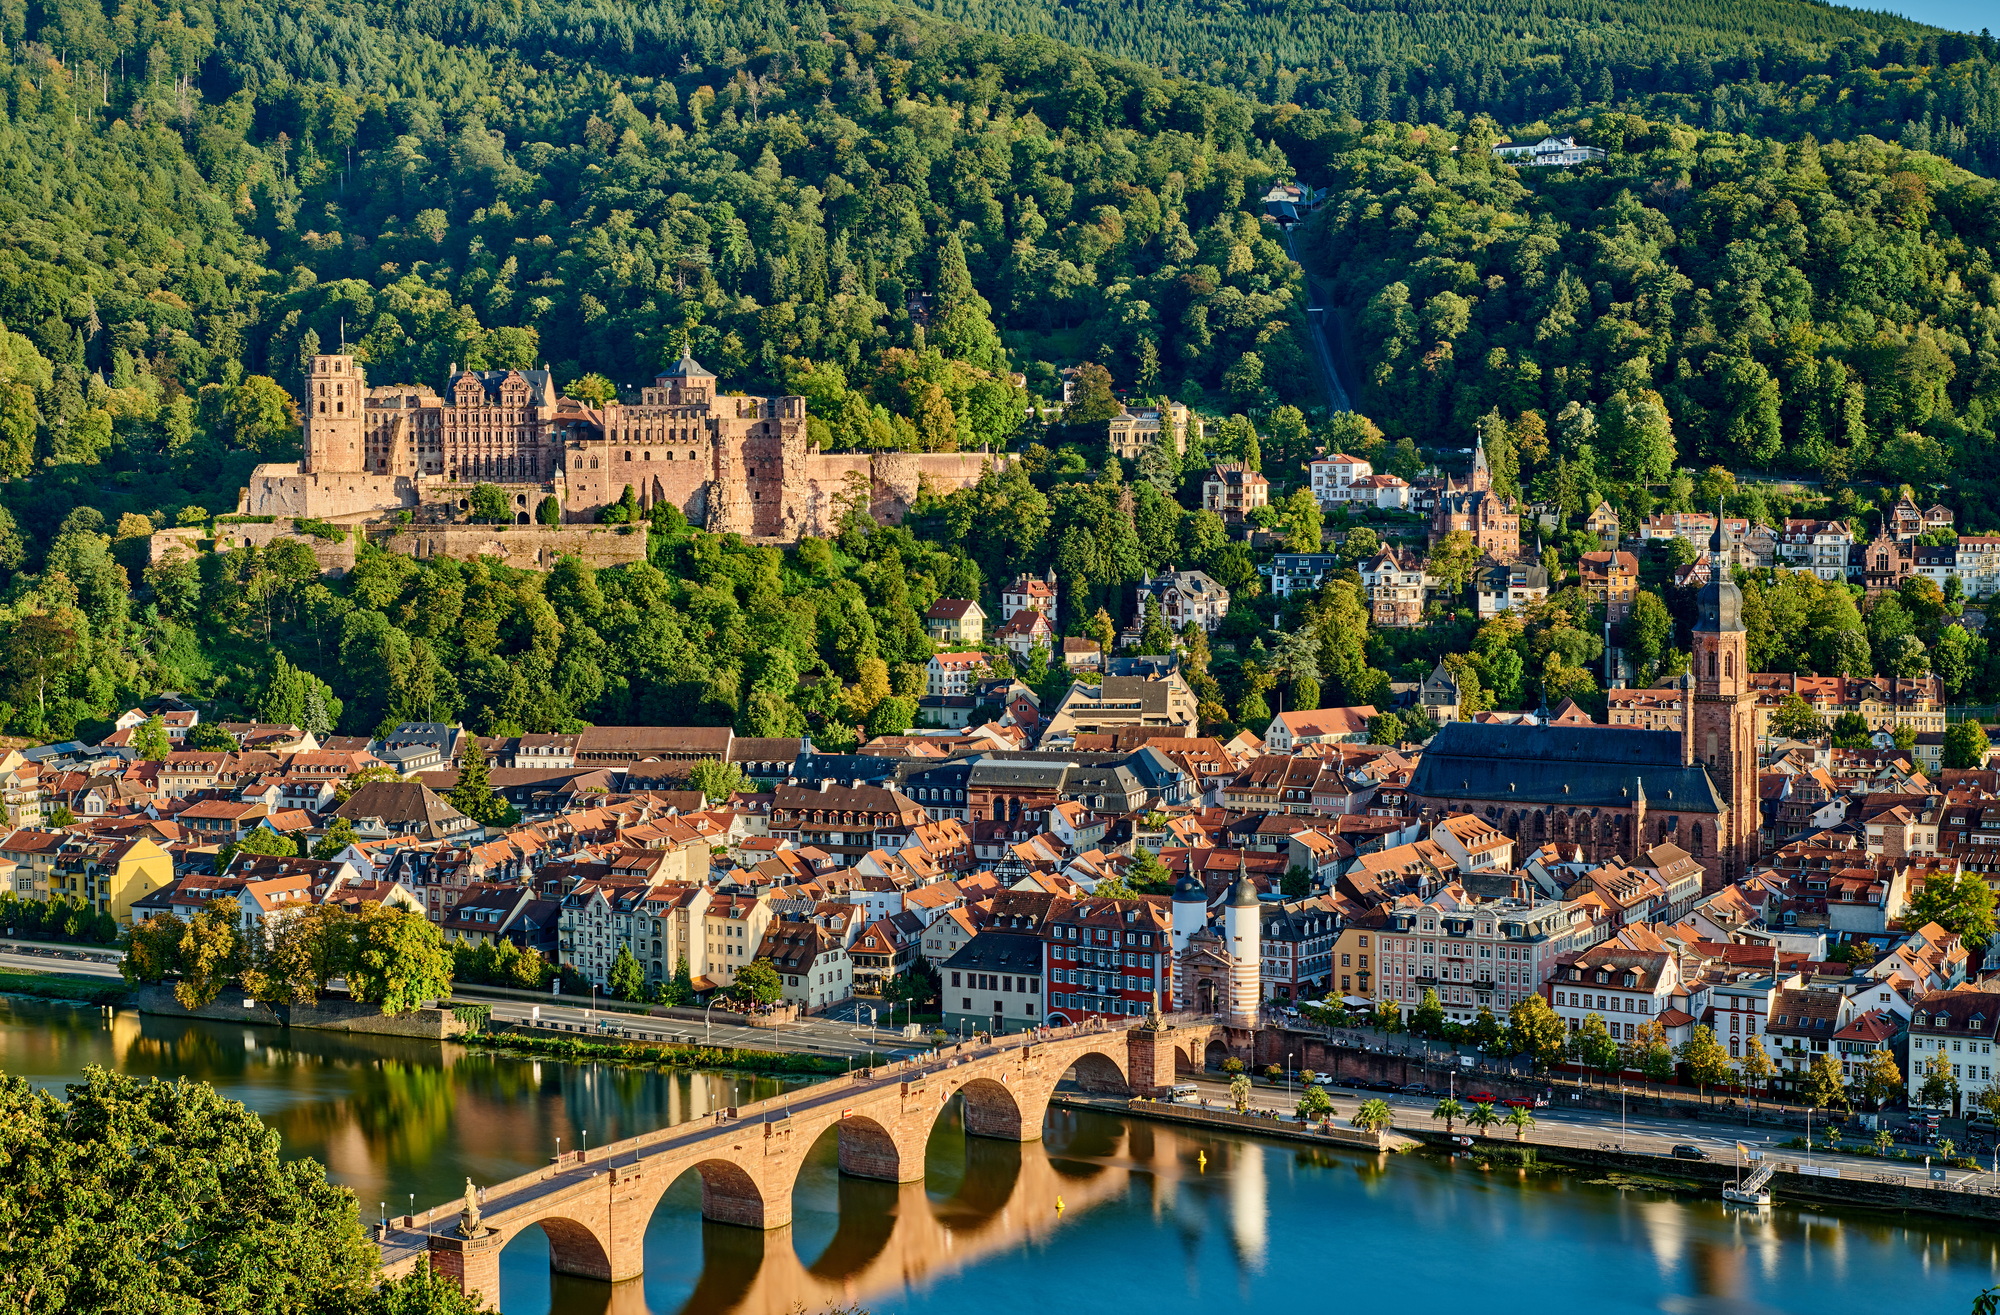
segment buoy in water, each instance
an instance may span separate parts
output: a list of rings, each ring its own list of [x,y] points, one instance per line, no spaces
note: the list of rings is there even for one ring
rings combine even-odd
[[[1205,1151],[1200,1151],[1198,1154],[1198,1165],[1201,1171],[1205,1171],[1205,1167],[1207,1162]]]
[[[1062,1197],[1058,1195],[1055,1202],[1055,1209],[1060,1214],[1065,1208]]]

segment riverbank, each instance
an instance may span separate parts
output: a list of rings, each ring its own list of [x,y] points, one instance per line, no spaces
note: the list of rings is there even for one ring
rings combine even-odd
[[[0,968],[0,993],[98,1005],[120,1005],[128,1003],[131,995],[130,988],[121,982],[109,982],[90,977]]]
[[[1371,1133],[1352,1128],[1311,1126],[1255,1113],[1241,1114],[1229,1109],[1208,1108],[1140,1098],[1093,1097],[1077,1093],[1057,1092],[1050,1104],[1157,1121],[1215,1128],[1289,1140],[1341,1147],[1372,1153],[1397,1152],[1418,1146],[1415,1140],[1395,1132]]]
[[[454,1039],[469,1048],[570,1062],[593,1062],[676,1069],[724,1070],[775,1076],[835,1076],[865,1065],[829,1056],[762,1050],[588,1039],[574,1036],[548,1036],[516,1031],[476,1031]],[[866,1057],[868,1065],[885,1062],[880,1055]]]

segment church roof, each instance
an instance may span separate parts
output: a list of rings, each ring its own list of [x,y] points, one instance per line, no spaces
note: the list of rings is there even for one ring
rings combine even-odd
[[[1683,766],[1678,733],[1605,726],[1537,726],[1456,722],[1443,726],[1422,753],[1408,790],[1414,796],[1589,808],[1634,806],[1640,789],[1652,809],[1681,812],[1721,812],[1724,806],[1703,765]]]

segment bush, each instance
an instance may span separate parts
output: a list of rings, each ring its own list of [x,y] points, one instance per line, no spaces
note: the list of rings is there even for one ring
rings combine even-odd
[[[325,520],[316,518],[303,518],[294,521],[294,532],[328,541],[339,542],[346,538],[346,530]]]

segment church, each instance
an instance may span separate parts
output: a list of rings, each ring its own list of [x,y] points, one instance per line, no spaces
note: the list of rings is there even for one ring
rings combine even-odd
[[[1581,846],[1592,861],[1637,855],[1660,843],[1676,844],[1704,865],[1706,890],[1718,889],[1746,875],[1753,861],[1759,824],[1754,699],[1748,680],[1747,647],[1740,590],[1727,572],[1718,572],[1698,595],[1698,619],[1692,635],[1693,669],[1684,679],[1684,696],[1693,712],[1676,732],[1605,726],[1520,725],[1455,722],[1443,726],[1425,749],[1409,784],[1408,807],[1428,827],[1452,814],[1471,813],[1487,819],[1526,848],[1552,843]],[[1724,532],[1718,525],[1710,550],[1722,561]]]

